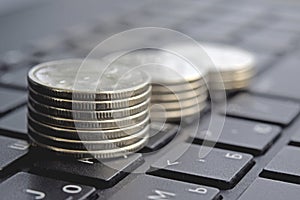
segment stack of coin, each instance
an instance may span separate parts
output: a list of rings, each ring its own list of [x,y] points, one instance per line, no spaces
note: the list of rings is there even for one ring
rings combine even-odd
[[[252,79],[255,73],[254,66],[255,68],[255,58],[251,53],[239,48],[223,45],[211,44],[205,43],[207,44],[203,44],[203,47],[212,61],[213,65],[210,68],[209,77],[209,81],[210,89],[215,90],[222,90],[229,91],[243,89],[247,87]]]
[[[118,58],[117,63],[126,63],[126,65],[130,65],[134,68],[138,68],[150,74],[152,80],[151,115],[151,121],[179,121],[184,118],[194,116],[202,111],[206,107],[207,93],[207,89],[205,79],[205,73],[196,69],[188,62],[182,58],[170,52],[148,48],[149,49],[144,49],[133,51]]]
[[[150,76],[144,72],[136,70],[128,73],[129,69],[125,66],[112,66],[108,67],[100,61],[93,60],[85,61],[77,59],[48,62],[38,65],[30,70],[28,74],[29,92],[28,115],[28,127],[29,135],[33,145],[60,154],[68,155],[77,158],[109,158],[123,156],[139,150],[147,143],[149,135],[149,108],[151,92]]]

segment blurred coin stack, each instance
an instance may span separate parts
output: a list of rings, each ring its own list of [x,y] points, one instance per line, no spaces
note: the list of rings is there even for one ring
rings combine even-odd
[[[151,115],[151,121],[169,121],[173,122],[180,121],[182,118],[194,116],[198,114],[206,107],[207,93],[207,89],[205,79],[206,74],[196,69],[188,62],[179,56],[166,51],[148,48],[150,49],[144,49],[133,51],[118,58],[117,63],[126,63],[126,65],[130,65],[134,68],[136,67],[146,72],[150,75],[152,80]]]
[[[144,147],[148,140],[149,124],[149,108],[151,91],[150,76],[143,72],[135,70],[128,73],[129,69],[125,66],[114,66],[107,68],[102,62],[94,60],[85,61],[74,59],[49,62],[38,65],[30,70],[28,74],[29,91],[28,116],[28,127],[29,135],[33,145],[60,154],[71,156],[77,158],[109,158],[123,156],[139,150]]]
[[[213,44],[209,44],[207,43],[202,45],[204,49],[210,58],[213,64],[210,68],[209,77],[209,81],[210,89],[215,90],[222,90],[229,91],[243,89],[248,87],[255,73],[255,58],[251,53],[239,48],[223,45]]]
[[[206,107],[207,93],[207,88],[205,84],[204,78],[201,76],[195,76],[195,74],[187,72],[182,74],[184,76],[177,79],[177,75],[173,76],[174,79],[172,79],[172,72],[168,72],[170,79],[159,79],[162,77],[158,74],[166,74],[164,68],[156,69],[156,71],[154,66],[152,73],[150,73],[153,77],[157,78],[155,82],[153,79],[152,88],[152,93],[151,102],[152,106],[151,113],[151,120],[155,121],[159,121],[166,118],[166,121],[178,121],[186,117],[194,116],[202,111]],[[175,67],[177,65],[171,65]],[[193,70],[189,71],[192,72]],[[153,75],[156,74],[157,76]]]

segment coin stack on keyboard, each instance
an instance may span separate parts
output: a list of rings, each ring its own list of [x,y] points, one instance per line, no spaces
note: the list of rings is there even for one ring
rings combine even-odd
[[[84,61],[84,65],[88,68],[82,68],[83,60],[74,59],[70,60],[63,60],[44,63],[32,68],[28,74],[29,91],[28,116],[28,129],[30,138],[33,146],[37,146],[52,152],[72,156],[76,158],[109,158],[123,156],[137,151],[142,148],[148,142],[149,120],[149,108],[151,91],[150,76],[142,71],[132,71],[128,74],[128,68],[125,66],[115,66],[104,70],[105,65],[98,61],[94,60]],[[105,73],[99,74],[99,70]]]
[[[209,75],[209,81],[210,89],[215,90],[222,90],[229,91],[243,89],[248,87],[255,73],[254,66],[255,68],[255,58],[251,53],[241,49],[234,47],[224,45],[210,44],[207,43],[202,45],[204,49],[210,58],[214,66],[212,66]]]
[[[207,93],[207,89],[205,79],[206,74],[194,68],[189,62],[178,56],[169,52],[150,48],[148,49],[144,49],[133,51],[118,58],[117,63],[125,63],[134,67],[139,67],[150,75],[152,79],[151,116],[152,121],[163,121],[175,122],[187,117],[192,117],[199,113],[206,107]]]

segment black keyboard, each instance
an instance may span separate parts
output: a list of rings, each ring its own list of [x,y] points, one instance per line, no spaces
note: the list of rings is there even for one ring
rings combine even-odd
[[[300,91],[299,87],[300,83],[300,2],[294,1],[222,0],[200,1],[191,0],[183,1],[138,1],[134,0],[129,3],[107,4],[106,12],[99,12],[97,18],[89,23],[72,27],[62,33],[44,39],[23,48],[5,53],[0,58],[0,199],[6,200],[19,199],[56,199],[73,200],[77,199],[140,200],[178,199],[217,200],[223,199],[234,200],[277,200],[299,199],[300,193]],[[180,31],[199,41],[229,44],[249,50],[256,56],[258,73],[248,90],[228,95],[228,108],[226,113],[218,113],[215,124],[219,117],[226,115],[226,121],[220,137],[216,140],[207,129],[211,113],[209,109],[201,115],[200,128],[196,135],[190,133],[189,126],[180,126],[171,123],[167,124],[156,136],[152,137],[147,146],[138,153],[121,159],[107,161],[113,168],[93,160],[73,160],[47,154],[41,151],[32,151],[28,144],[26,108],[26,75],[30,67],[42,62],[65,58],[83,58],[100,42],[113,34],[129,29],[144,26],[153,26],[164,27]],[[198,154],[199,148],[207,148],[216,144],[206,157],[199,159]],[[179,159],[178,153],[185,152]]]

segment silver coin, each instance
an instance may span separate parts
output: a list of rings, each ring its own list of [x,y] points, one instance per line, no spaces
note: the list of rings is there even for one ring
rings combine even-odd
[[[30,87],[43,94],[55,97],[62,98],[82,100],[107,100],[128,98],[144,92],[146,87],[150,84],[150,79],[149,75],[141,71],[131,69],[123,65],[115,65],[107,67],[106,63],[96,60],[90,60],[70,59],[68,60],[62,60],[43,63],[36,66],[31,69],[28,74],[28,80]]]
[[[169,111],[172,110],[176,110],[187,107],[192,107],[190,106],[196,105],[200,103],[202,103],[206,101],[208,96],[207,94],[202,94],[196,97],[184,100],[183,100],[176,102],[170,102],[152,101],[151,103],[152,105],[157,104],[165,110]]]
[[[174,92],[182,92],[195,90],[199,88],[206,87],[207,87],[208,83],[208,81],[207,80],[207,84],[203,81],[199,82],[193,82],[182,84],[170,85],[164,84],[166,85],[152,83],[152,93],[160,93],[164,94],[166,93],[170,94]]]
[[[174,84],[190,82],[195,81],[200,79],[207,74],[207,70],[199,70],[199,68],[195,68],[191,63],[181,56],[171,52],[163,50],[149,48],[147,49],[142,49],[131,52],[123,55],[116,60],[115,63],[122,64],[131,65],[132,68],[137,67],[140,69],[149,73],[152,79],[152,83],[169,84]]]
[[[77,159],[86,158],[104,159],[109,158],[123,157],[138,151],[144,147],[147,144],[149,136],[147,135],[139,141],[131,145],[119,148],[106,150],[97,150],[97,151],[69,149],[61,148],[44,144],[37,141],[29,136],[30,138],[33,146],[37,146],[45,149],[55,153],[59,155],[69,156]]]
[[[131,126],[137,123],[142,121],[146,118],[148,117],[149,111],[148,109],[138,114],[123,118],[117,119],[100,120],[96,121],[88,121],[76,120],[61,118],[54,117],[37,112],[36,110],[29,105],[28,106],[28,116],[29,116],[37,121],[51,125],[52,125],[64,128],[73,127],[77,129],[87,130],[94,129],[102,129],[100,130],[114,129],[126,127]]]
[[[132,97],[125,99],[106,101],[79,101],[63,99],[55,98],[48,96],[42,95],[30,88],[29,89],[29,96],[36,101],[42,104],[44,104],[50,106],[59,108],[76,110],[89,111],[111,110],[126,108],[131,107],[129,106],[134,106],[146,101],[150,96],[151,94],[151,86],[150,86],[147,91],[137,96]]]
[[[179,121],[183,118],[190,117],[198,114],[202,111],[204,110],[208,103],[204,102],[202,103],[185,108],[175,110],[162,112],[160,111],[152,111],[151,109],[151,121],[156,121],[165,120],[165,119],[170,122],[174,122]]]
[[[209,84],[211,89],[216,90],[220,90],[224,89],[227,90],[231,90],[242,89],[248,87],[250,82],[249,81],[255,74],[255,57],[251,53],[241,49],[229,46],[224,45],[210,44],[204,44],[203,47],[209,56],[212,60],[215,65],[211,67],[210,74],[210,80]]]
[[[154,102],[171,102],[185,100],[193,98],[203,94],[205,94],[207,93],[207,89],[206,87],[202,87],[191,91],[179,92],[174,92],[173,95],[170,91],[170,93],[158,93],[152,92],[151,100]]]
[[[113,119],[127,117],[137,114],[147,109],[148,109],[150,102],[150,98],[143,102],[139,104],[126,108],[113,110],[95,111],[81,111],[66,109],[49,106],[40,103],[30,97],[28,99],[28,103],[29,103],[31,107],[35,108],[38,112],[55,117],[61,118],[72,119],[86,120],[88,121],[104,119]]]
[[[149,123],[149,117],[146,118],[142,121],[132,126],[122,128],[118,129],[102,130],[78,130],[69,128],[65,128],[57,127],[42,123],[33,119],[29,116],[28,119],[28,124],[32,127],[39,132],[44,133],[50,136],[64,138],[64,139],[75,140],[81,140],[90,141],[106,139],[113,139],[125,137],[134,134],[143,130]]]
[[[232,71],[226,71],[218,73],[210,73],[210,77],[214,76],[229,77],[235,76],[239,76],[247,74],[255,74],[255,68],[253,67],[247,67],[249,68],[240,69],[242,70]]]
[[[218,75],[214,75],[212,74],[210,78],[210,82],[222,82],[237,81],[241,81],[243,80],[252,78],[255,74],[254,70],[248,70],[244,72],[243,72],[227,74]]]
[[[223,82],[224,83],[220,82],[222,83],[214,82],[210,83],[210,88],[214,90],[224,90],[222,89],[229,90],[234,90],[243,89],[249,86],[252,80],[253,79],[245,79],[247,80],[242,80]]]
[[[107,139],[90,141],[78,140],[72,140],[56,137],[51,136],[41,133],[37,131],[33,128],[29,126],[28,129],[30,136],[35,139],[34,140],[47,145],[54,146],[61,148],[71,149],[82,150],[106,150],[120,148],[130,145],[131,145],[143,139],[149,133],[149,129],[149,125],[142,130],[134,134],[125,137],[113,139]]]
[[[202,45],[204,49],[213,62],[214,66],[211,67],[210,72],[220,72],[218,73],[227,72],[234,72],[242,70],[249,68],[253,68],[255,65],[255,57],[251,53],[239,48],[234,47],[225,45],[221,45],[208,43],[206,43]]]

